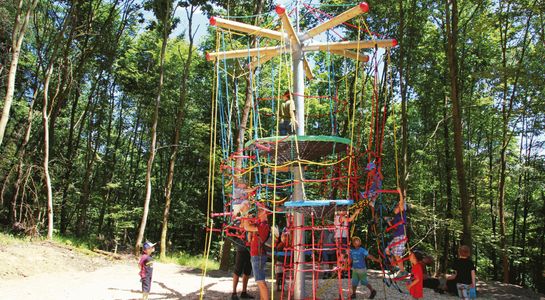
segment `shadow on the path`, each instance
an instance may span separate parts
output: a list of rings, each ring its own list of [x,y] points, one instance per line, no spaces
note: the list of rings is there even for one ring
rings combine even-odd
[[[220,270],[207,270],[206,275],[208,277],[216,278],[225,277],[231,277],[233,273],[231,272],[224,271]],[[191,269],[186,269],[180,270],[180,273],[192,274],[201,276],[202,274],[202,270],[198,268],[193,268]]]
[[[161,299],[183,299],[184,297],[179,293],[167,287],[163,284],[155,281],[155,283],[157,283],[162,287],[168,290],[171,293],[162,293],[150,292],[149,295],[150,295],[149,299],[154,299],[152,300]],[[108,288],[108,290],[122,291],[137,294],[139,295],[134,297],[136,298],[114,298],[114,300],[141,300],[142,298],[142,294],[141,290],[131,289]]]
[[[170,296],[174,296],[178,298],[176,299],[181,299],[185,297],[181,294],[181,293],[174,289],[169,287],[164,283],[163,282],[153,281],[156,283],[161,287],[164,289],[169,291],[170,292]]]

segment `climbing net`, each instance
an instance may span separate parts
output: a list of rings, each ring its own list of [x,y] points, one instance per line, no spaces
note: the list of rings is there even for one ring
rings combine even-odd
[[[316,299],[332,282],[336,282],[340,299],[347,298],[342,278],[345,273],[350,279],[349,250],[350,225],[349,220],[350,211],[358,208],[370,208],[369,230],[375,237],[376,251],[382,259],[380,264],[385,286],[392,286],[402,292],[395,279],[388,275],[399,261],[394,261],[387,255],[389,234],[402,224],[388,225],[383,216],[391,214],[397,200],[386,195],[392,194],[400,196],[399,189],[383,189],[383,147],[388,117],[393,114],[396,179],[398,178],[395,116],[390,61],[390,48],[382,51],[375,47],[371,52],[368,66],[362,77],[360,64],[345,60],[340,63],[333,58],[334,52],[326,51],[325,62],[327,76],[321,76],[311,88],[316,95],[296,95],[305,97],[307,128],[313,135],[299,136],[290,131],[282,133],[283,114],[286,86],[292,86],[291,54],[272,58],[265,56],[239,58],[235,62],[224,59],[216,60],[212,103],[209,193],[207,228],[206,258],[210,255],[213,233],[240,246],[246,246],[246,234],[239,224],[244,221],[253,222],[252,210],[257,203],[266,204],[272,220],[272,234],[268,243],[272,264],[271,281],[279,283],[281,298],[293,299],[296,273],[311,273],[311,298]],[[216,34],[216,52],[232,49],[234,44],[250,46],[251,42],[247,37],[228,30],[217,29]],[[370,31],[366,22],[360,19],[357,26],[349,23],[344,24],[357,29],[359,41],[366,32],[372,41],[379,35]],[[307,11],[321,21],[333,17],[317,8],[304,4]],[[293,199],[295,185],[301,185],[303,192],[303,199]],[[267,47],[272,43],[257,37],[252,43]],[[318,286],[318,278],[333,277],[329,284]],[[331,30],[326,33],[328,42],[334,34],[345,40],[338,32]],[[273,28],[279,22],[273,18],[263,28]],[[297,212],[304,216],[302,224],[294,219]],[[293,237],[300,231],[305,238],[297,242]],[[244,204],[254,207],[248,215],[243,208]],[[214,203],[216,198],[221,198],[221,206],[216,209]],[[220,197],[216,197],[216,185],[220,187]],[[266,67],[257,68],[265,61],[269,61]],[[239,85],[242,80],[245,91],[241,91]],[[206,265],[203,271],[203,279],[206,273]],[[275,276],[275,271],[283,276]]]

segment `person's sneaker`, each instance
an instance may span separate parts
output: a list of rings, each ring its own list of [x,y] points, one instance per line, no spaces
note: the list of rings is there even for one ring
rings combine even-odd
[[[242,292],[240,296],[241,299],[254,299],[255,297],[245,292]]]
[[[376,295],[377,294],[376,290],[372,290],[370,295],[369,298],[370,299],[374,299],[374,298]]]
[[[237,294],[235,293],[233,293],[231,297],[231,300],[240,300]]]

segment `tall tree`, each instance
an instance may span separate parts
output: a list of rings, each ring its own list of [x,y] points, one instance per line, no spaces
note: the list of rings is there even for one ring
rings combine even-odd
[[[501,62],[503,74],[501,74],[502,90],[501,94],[502,134],[500,154],[500,162],[498,212],[499,222],[500,244],[502,252],[503,282],[508,284],[509,280],[509,261],[508,256],[505,217],[505,195],[506,177],[507,161],[506,157],[507,153],[507,149],[512,137],[510,130],[510,125],[514,104],[518,94],[519,81],[529,41],[529,31],[533,14],[532,10],[529,10],[521,44],[516,46],[514,56],[518,59],[513,66],[508,65],[511,53],[510,42],[512,36],[511,32],[514,21],[511,20],[512,14],[512,2],[506,4],[500,3],[500,11],[499,15],[500,27]],[[513,70],[514,68],[514,76],[511,76]],[[515,52],[520,48],[520,53]]]
[[[151,129],[151,141],[149,149],[149,155],[147,164],[146,179],[146,191],[144,200],[142,217],[135,245],[135,253],[138,254],[142,243],[146,226],[149,210],[149,205],[151,197],[152,188],[151,183],[152,169],[155,157],[157,136],[157,127],[161,98],[161,94],[163,89],[164,77],[164,68],[165,54],[169,35],[172,29],[172,17],[174,9],[173,0],[153,0],[146,3],[150,5],[158,21],[158,27],[162,42],[160,53],[159,70],[159,80]]]
[[[44,134],[43,144],[44,150],[43,165],[44,175],[44,179],[46,191],[47,207],[48,225],[47,238],[52,240],[53,232],[53,199],[51,181],[49,170],[49,113],[48,109],[49,99],[49,87],[51,78],[53,71],[53,64],[50,65],[45,74],[45,78],[43,96],[43,101],[42,114]]]
[[[10,113],[12,103],[15,89],[15,82],[21,48],[29,20],[37,4],[38,0],[32,0],[32,2],[27,2],[27,6],[23,8],[25,1],[23,0],[19,0],[17,10],[15,21],[13,28],[12,36],[11,59],[7,82],[6,94],[4,100],[4,105],[2,113],[0,117],[0,145],[1,147]]]
[[[187,4],[185,9],[187,18],[188,26],[187,32],[189,40],[189,46],[180,83],[180,91],[178,109],[175,124],[175,129],[172,146],[172,151],[169,159],[169,163],[167,179],[165,191],[165,206],[163,214],[163,218],[161,234],[160,253],[160,257],[164,258],[166,254],[168,224],[171,202],[172,189],[177,155],[179,150],[179,145],[181,134],[181,129],[183,122],[186,108],[185,107],[186,97],[187,99],[188,81],[193,53],[193,46],[195,34],[192,29],[193,27],[193,17],[197,8],[192,4]]]
[[[242,112],[242,118],[238,128],[236,130],[236,138],[235,142],[236,148],[236,153],[242,153],[244,148],[244,144],[246,133],[247,125],[251,108],[253,103],[253,90],[252,86],[254,78],[253,78],[255,69],[249,66],[249,71],[246,77],[246,87],[244,108]],[[227,270],[230,266],[230,261],[231,241],[227,238],[224,244],[220,262],[220,270]],[[254,11],[254,25],[258,25],[259,19],[257,16],[261,14],[266,0],[259,0],[255,2]],[[240,175],[240,171],[242,168],[242,158],[237,158],[235,162],[235,172],[237,179]],[[255,36],[251,36],[251,40],[250,47],[255,47],[257,40]]]
[[[463,225],[463,230],[462,243],[472,247],[472,236],[469,194],[465,176],[463,145],[463,134],[461,110],[461,103],[459,87],[458,55],[457,51],[458,33],[458,7],[457,0],[445,0],[446,14],[447,54],[450,79],[450,99],[452,103],[452,120],[454,128],[454,152],[461,206]]]

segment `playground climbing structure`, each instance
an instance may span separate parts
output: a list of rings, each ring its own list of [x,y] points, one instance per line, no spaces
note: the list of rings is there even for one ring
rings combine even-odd
[[[243,243],[245,236],[239,225],[241,221],[252,217],[241,213],[241,206],[262,201],[268,205],[272,218],[273,227],[280,223],[284,226],[283,233],[289,235],[289,242],[280,250],[275,249],[275,230],[270,246],[272,264],[283,268],[282,278],[276,278],[271,269],[271,281],[282,280],[280,299],[320,299],[324,288],[318,286],[318,280],[325,277],[331,278],[327,286],[335,284],[341,300],[349,298],[349,287],[342,281],[344,274],[350,275],[348,262],[350,225],[346,220],[354,208],[371,207],[374,219],[386,206],[381,196],[398,190],[382,190],[382,146],[386,125],[388,101],[392,98],[391,86],[387,85],[381,96],[379,90],[379,64],[389,67],[390,49],[398,44],[395,39],[380,39],[379,35],[372,33],[361,16],[369,11],[368,3],[361,3],[334,17],[304,3],[305,9],[323,22],[308,30],[302,32],[299,27],[299,4],[290,10],[279,5],[275,8],[276,17],[269,25],[281,25],[276,28],[261,27],[221,17],[211,17],[210,24],[216,27],[216,50],[205,55],[207,59],[216,63],[212,109],[208,229],[206,256],[210,251],[213,232],[236,243]],[[305,53],[322,51],[328,56],[340,56],[353,62],[354,84],[348,87],[343,98],[351,97],[351,101],[343,100],[330,76],[326,95],[305,95],[305,76],[309,82],[316,79]],[[358,37],[356,41],[338,41],[314,42],[321,35],[327,34],[340,24],[357,28]],[[295,117],[290,120],[293,131],[286,134],[280,134],[284,101],[294,101]],[[361,65],[371,61],[371,74],[372,90],[356,92],[361,74]],[[222,208],[215,209],[213,203],[217,171],[221,176]],[[241,41],[226,43],[232,36],[251,36],[255,40],[244,49],[232,49]],[[360,116],[363,99],[368,93],[372,99],[369,117]],[[238,87],[238,79],[246,77],[246,98],[242,107]],[[327,112],[308,113],[310,101],[330,108]],[[383,274],[390,263],[384,254],[385,244],[377,238],[378,251],[384,260]],[[387,231],[381,219],[372,229]],[[306,135],[307,130],[320,131],[331,135]],[[365,121],[369,124],[367,141],[362,135]],[[358,27],[347,22],[358,17]],[[266,73],[259,70],[266,64],[271,65]],[[340,119],[345,127],[340,137]],[[384,78],[391,75],[383,70]],[[291,23],[290,16],[295,17],[295,23]],[[236,67],[244,72],[233,72]],[[290,91],[285,99],[284,90]]]

